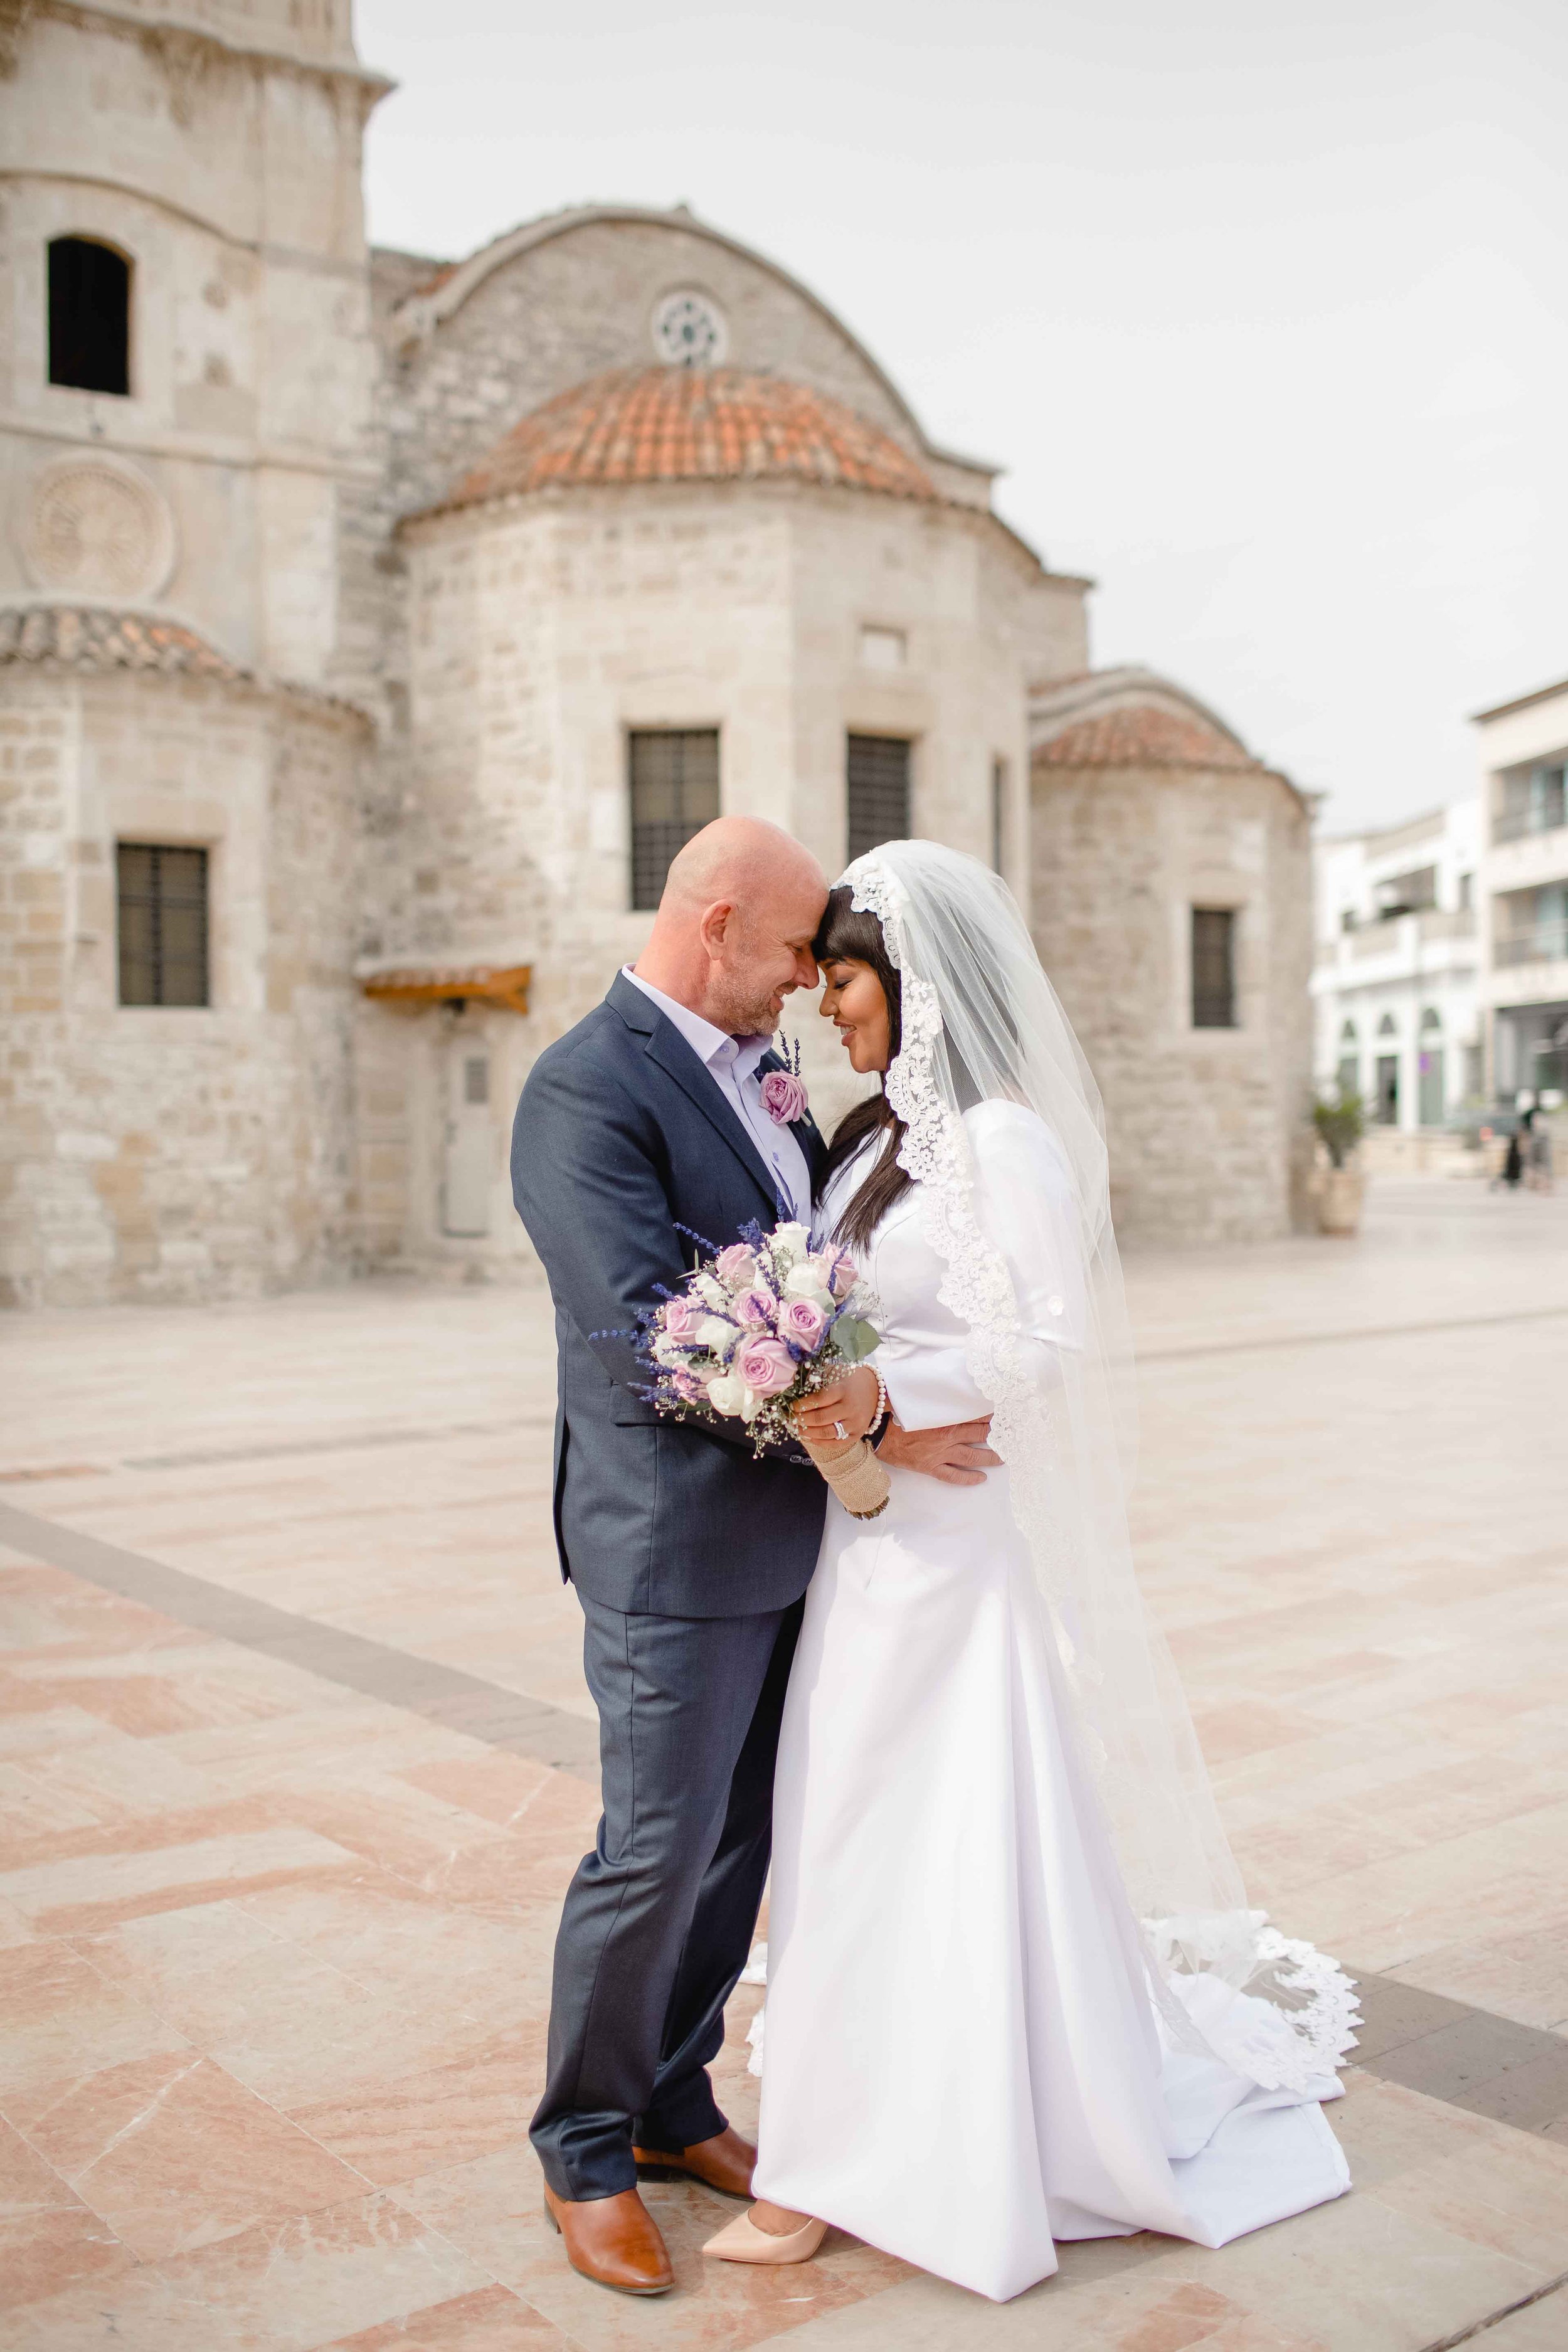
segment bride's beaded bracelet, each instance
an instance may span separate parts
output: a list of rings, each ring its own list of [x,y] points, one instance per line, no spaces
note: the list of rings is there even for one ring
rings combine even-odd
[[[890,1402],[884,1380],[879,1370],[876,1370],[878,1391],[878,1403],[873,1418],[865,1433],[867,1443],[874,1445],[890,1412]]]

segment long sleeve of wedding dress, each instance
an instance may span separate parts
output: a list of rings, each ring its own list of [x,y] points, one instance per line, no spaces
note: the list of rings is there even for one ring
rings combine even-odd
[[[1082,1258],[1069,1181],[1055,1140],[1036,1115],[1016,1105],[989,1101],[970,1112],[965,1123],[975,1147],[975,1211],[983,1230],[1003,1255],[1011,1274],[1033,1376],[1043,1392],[1060,1383],[1059,1351],[1080,1347],[1084,1312]],[[943,1333],[940,1298],[935,1316],[910,1326],[889,1325],[876,1360],[898,1420],[909,1431],[942,1426],[983,1416],[992,1408],[968,1366],[966,1328],[950,1314]]]

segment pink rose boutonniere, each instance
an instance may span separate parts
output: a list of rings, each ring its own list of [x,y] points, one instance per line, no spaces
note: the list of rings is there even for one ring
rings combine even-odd
[[[791,1072],[776,1070],[767,1074],[761,1085],[761,1098],[770,1116],[776,1124],[793,1124],[805,1117],[808,1107],[807,1092],[801,1079]]]
[[[800,1074],[800,1049],[797,1042],[792,1048],[781,1045],[777,1049],[785,1059],[786,1067],[771,1071],[761,1080],[760,1099],[775,1124],[794,1124],[806,1116],[808,1109],[808,1094]]]

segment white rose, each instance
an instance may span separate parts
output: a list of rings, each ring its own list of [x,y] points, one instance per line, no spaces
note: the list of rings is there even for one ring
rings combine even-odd
[[[678,1367],[685,1364],[689,1349],[689,1343],[677,1341],[668,1335],[660,1334],[653,1342],[650,1351],[656,1362],[668,1367]]]
[[[779,1226],[769,1238],[772,1250],[778,1261],[788,1265],[794,1265],[809,1253],[809,1234],[805,1226],[797,1223],[787,1223]]]
[[[834,1304],[830,1295],[823,1286],[816,1268],[808,1263],[794,1266],[785,1278],[783,1286],[787,1297],[806,1298],[828,1314],[833,1313]]]
[[[742,1414],[745,1401],[751,1393],[737,1375],[724,1374],[710,1381],[707,1390],[708,1401],[714,1411],[724,1416],[736,1416]]]
[[[741,1417],[748,1424],[754,1420],[767,1400],[762,1393],[744,1386],[741,1409]]]
[[[711,1352],[725,1361],[732,1352],[740,1335],[734,1325],[718,1317],[710,1317],[702,1322],[696,1334],[697,1344]]]
[[[691,1286],[697,1296],[712,1307],[722,1309],[729,1305],[730,1295],[721,1282],[713,1276],[703,1273],[697,1276]]]

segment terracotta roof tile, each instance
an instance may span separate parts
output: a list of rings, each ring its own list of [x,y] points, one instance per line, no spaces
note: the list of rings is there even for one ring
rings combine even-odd
[[[56,661],[74,667],[104,670],[123,668],[199,675],[236,683],[248,676],[187,626],[153,616],[104,608],[58,606],[50,604],[0,611],[0,663]]]
[[[699,480],[789,478],[861,488],[908,499],[934,500],[938,494],[924,468],[889,436],[836,399],[783,379],[735,370],[659,369],[614,372],[571,389],[520,422],[442,502],[443,508],[460,507],[556,485],[585,486]]]
[[[1036,747],[1032,758],[1037,764],[1079,768],[1164,766],[1240,769],[1257,764],[1242,745],[1194,716],[1183,716],[1152,703],[1135,702],[1079,720]]]
[[[371,713],[361,704],[317,686],[257,672],[235,662],[188,625],[155,614],[108,607],[41,604],[0,609],[0,666],[12,663],[52,666],[100,674],[127,671],[151,675],[194,677],[279,696],[321,714],[348,719],[363,729],[374,723]]]

